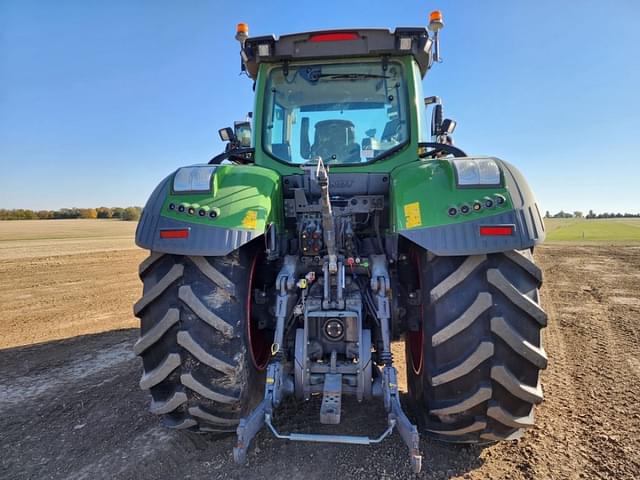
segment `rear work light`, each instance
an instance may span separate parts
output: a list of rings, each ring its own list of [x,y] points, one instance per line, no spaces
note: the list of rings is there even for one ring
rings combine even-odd
[[[259,44],[258,47],[258,56],[262,57],[266,57],[270,56],[271,49],[269,44]]]
[[[160,238],[165,239],[181,239],[188,238],[189,234],[189,229],[167,229],[159,231]]]
[[[331,33],[327,33],[317,34],[312,35],[309,39],[310,42],[326,42],[343,41],[356,40],[360,38],[358,34],[353,32],[335,32]]]
[[[513,225],[509,225],[505,226],[480,226],[480,236],[510,236],[514,234],[515,229]]]
[[[412,46],[412,38],[410,37],[400,37],[399,45],[399,49],[402,50],[411,50]]]

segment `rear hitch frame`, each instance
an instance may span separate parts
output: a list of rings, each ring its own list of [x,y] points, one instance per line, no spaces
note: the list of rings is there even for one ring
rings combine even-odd
[[[360,445],[371,445],[380,443],[396,429],[403,441],[409,449],[410,464],[414,473],[420,473],[422,466],[422,457],[419,447],[419,434],[417,428],[407,417],[401,406],[397,384],[397,373],[395,368],[389,364],[382,369],[382,391],[385,409],[388,413],[387,420],[387,429],[377,437],[346,435],[311,434],[289,433],[280,433],[272,423],[273,409],[279,405],[286,386],[282,373],[282,365],[278,360],[268,366],[264,399],[249,415],[241,420],[237,430],[237,444],[233,451],[234,461],[239,464],[245,464],[247,459],[247,453],[252,441],[265,424],[276,438],[295,441]]]

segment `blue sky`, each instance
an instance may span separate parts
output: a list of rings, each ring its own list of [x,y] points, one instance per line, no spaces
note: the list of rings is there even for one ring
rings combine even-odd
[[[253,35],[356,26],[388,27],[426,25],[429,10],[441,8],[447,24],[441,35],[444,64],[435,66],[424,82],[425,94],[442,96],[447,115],[457,120],[456,143],[470,153],[495,155],[516,164],[528,178],[544,210],[640,211],[640,56],[636,50],[640,4],[637,0],[595,1],[399,1],[248,1],[236,2],[194,1],[0,0],[0,208],[43,208],[142,205],[157,182],[177,166],[205,161],[222,148],[216,130],[242,118],[252,107],[251,81],[239,76],[238,46],[234,38],[235,23],[248,22]]]

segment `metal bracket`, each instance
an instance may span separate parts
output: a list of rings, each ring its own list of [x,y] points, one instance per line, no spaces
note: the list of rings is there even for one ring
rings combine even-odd
[[[320,412],[320,422],[323,424],[339,424],[341,415],[342,378],[342,374],[334,373],[324,374],[324,382],[323,397]]]

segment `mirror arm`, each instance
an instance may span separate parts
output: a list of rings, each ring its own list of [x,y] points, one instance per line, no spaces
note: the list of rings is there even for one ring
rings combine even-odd
[[[421,142],[417,145],[419,149],[424,148],[429,148],[434,149],[428,152],[421,153],[419,156],[421,158],[432,156],[437,152],[442,152],[453,155],[455,157],[467,157],[468,155],[462,150],[452,145],[445,144],[441,143],[431,142]]]
[[[232,157],[237,157],[241,158],[241,156],[250,154],[252,157],[255,152],[255,149],[251,147],[247,148],[237,148],[229,150],[215,156],[210,160],[209,160],[208,164],[213,165],[219,165],[223,161],[227,159],[232,159]],[[248,163],[253,162],[253,158],[242,158],[242,160],[237,160],[243,163]]]

